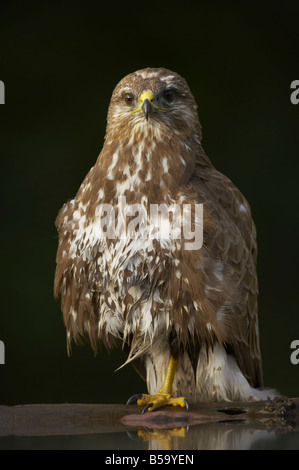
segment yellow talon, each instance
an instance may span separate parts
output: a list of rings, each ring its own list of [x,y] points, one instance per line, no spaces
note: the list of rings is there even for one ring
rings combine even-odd
[[[162,386],[159,391],[155,394],[151,395],[147,394],[143,394],[138,396],[135,395],[128,400],[127,404],[131,402],[133,399],[138,397],[137,405],[142,406],[146,405],[142,412],[143,414],[146,411],[151,411],[168,405],[173,406],[179,406],[188,408],[189,406],[187,401],[184,397],[180,397],[176,398],[171,396],[172,387],[175,371],[177,367],[178,362],[178,358],[174,359],[171,355],[164,382]]]
[[[146,405],[143,411],[143,413],[146,411],[152,411],[159,408],[170,405],[171,406],[175,406],[188,407],[188,403],[184,397],[174,398],[169,394],[165,394],[158,392],[156,394],[152,395],[143,394],[141,398],[137,400],[137,405],[142,406]]]

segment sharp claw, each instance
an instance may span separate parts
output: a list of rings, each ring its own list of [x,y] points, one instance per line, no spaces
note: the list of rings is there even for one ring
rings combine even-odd
[[[153,403],[150,403],[148,404],[143,408],[142,413],[143,414],[151,407],[153,406]]]
[[[134,441],[138,440],[138,436],[132,432],[130,431],[126,431],[127,434],[130,439]]]
[[[142,394],[134,394],[136,395],[132,395],[128,400],[126,403],[126,407],[127,406],[134,401],[142,398]]]
[[[144,427],[144,430],[148,431],[146,432],[154,433],[154,430],[150,428],[146,427]]]
[[[187,400],[185,398],[184,400],[185,406],[188,411],[189,409],[189,404]]]

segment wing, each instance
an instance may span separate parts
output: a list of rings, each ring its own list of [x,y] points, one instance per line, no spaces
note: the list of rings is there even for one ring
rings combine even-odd
[[[222,340],[228,353],[234,355],[242,372],[252,387],[262,387],[262,373],[258,326],[257,305],[258,287],[256,269],[257,250],[255,225],[252,219],[249,205],[246,200],[230,180],[210,166],[196,168],[188,189],[190,198],[204,203],[204,245],[201,251],[202,265],[206,266],[205,273],[206,284],[205,291],[205,298],[208,308],[212,307],[210,317],[216,319],[216,324],[224,324],[223,330],[216,331],[217,340]],[[199,351],[193,346],[190,356],[195,361]],[[195,254],[191,254],[191,264],[195,262]]]
[[[60,211],[56,220],[56,224],[59,234],[59,243],[56,259],[56,268],[54,286],[54,297],[61,296],[61,306],[67,333],[68,352],[70,352],[71,339],[78,343],[81,337],[89,336],[90,341],[93,351],[97,351],[100,338],[108,349],[121,343],[126,351],[130,350],[132,354],[138,350],[140,355],[142,351],[140,338],[133,338],[129,331],[124,331],[124,321],[130,315],[130,321],[134,322],[134,311],[140,304],[151,307],[156,304],[154,298],[154,288],[157,281],[157,270],[159,263],[153,253],[146,251],[139,239],[135,244],[133,239],[110,239],[101,233],[95,208],[99,203],[97,196],[101,189],[101,182],[98,173],[98,169],[96,165],[90,171],[81,186],[75,198],[64,205]],[[130,349],[133,343],[134,347]]]

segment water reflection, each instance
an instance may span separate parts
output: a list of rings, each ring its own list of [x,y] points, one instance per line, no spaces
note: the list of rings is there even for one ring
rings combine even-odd
[[[196,426],[171,429],[145,429],[139,430],[135,435],[130,431],[129,438],[141,440],[148,443],[148,450],[248,450],[254,448],[272,447],[275,448],[280,436],[293,433],[293,439],[290,439],[299,450],[299,433],[296,428],[290,427],[282,431],[274,427],[268,429],[262,426],[258,426],[254,427],[246,422],[234,420],[234,421],[209,424],[203,424]]]
[[[294,449],[299,450],[299,429],[287,429],[283,432],[273,429],[261,429],[255,428],[245,423],[236,422],[232,423],[222,423],[193,426],[188,428],[166,429],[148,429],[132,430],[125,432],[113,432],[78,435],[16,436],[0,436],[0,449],[69,450],[75,449],[84,450],[90,449],[111,451],[124,450],[129,451],[152,450],[227,450],[266,449]]]
[[[188,412],[163,410],[159,412],[142,414],[133,414],[123,417],[122,422],[128,426],[132,426],[138,429],[137,434],[138,439],[148,443],[148,450],[236,450],[268,447],[278,448],[281,436],[288,436],[284,441],[288,448],[299,449],[299,418],[295,401],[286,397],[278,396],[265,402],[260,402],[229,404],[210,404],[206,407],[202,405],[193,411]]]
[[[142,414],[136,405],[129,409],[123,405],[77,404],[0,406],[0,449],[88,449],[111,450],[202,450],[281,449],[299,449],[299,399],[291,400],[283,397],[265,402],[230,404],[229,403],[202,405],[188,411],[172,409],[168,409]]]

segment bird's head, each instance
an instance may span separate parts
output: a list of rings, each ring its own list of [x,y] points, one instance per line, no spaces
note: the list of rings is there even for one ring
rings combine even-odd
[[[119,82],[114,91],[111,100],[107,119],[109,132],[121,137],[122,132],[136,132],[139,134],[155,133],[160,134],[164,132],[170,135],[180,133],[181,137],[185,133],[187,138],[194,134],[200,135],[200,126],[197,114],[197,107],[193,96],[184,78],[177,74],[169,70],[162,68],[147,68],[130,74],[125,77]]]

